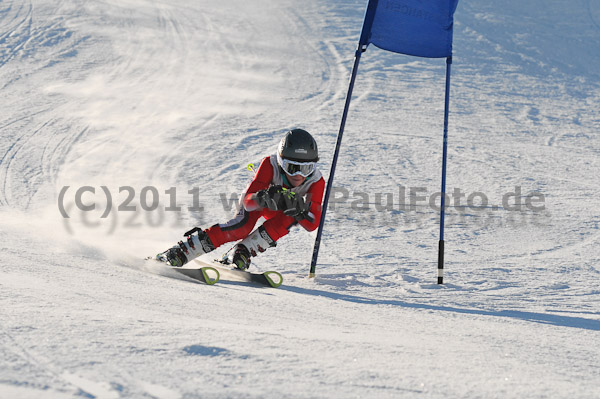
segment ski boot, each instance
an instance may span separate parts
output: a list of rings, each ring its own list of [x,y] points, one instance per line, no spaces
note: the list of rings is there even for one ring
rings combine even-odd
[[[249,268],[251,261],[250,257],[251,257],[250,251],[246,247],[246,246],[242,244],[238,244],[233,248],[233,252],[231,260],[232,265],[236,268],[243,271],[247,270]]]
[[[257,256],[257,253],[264,252],[267,248],[276,246],[276,241],[270,237],[263,226],[261,226],[254,231],[247,237],[235,246],[232,249],[229,256],[229,263],[233,264],[235,267],[241,270],[247,270],[250,265],[252,256]]]
[[[215,249],[207,233],[199,228],[197,227],[183,234],[188,238],[184,241],[181,241],[170,249],[156,255],[156,259],[164,262],[172,266],[181,267],[198,256],[210,252]],[[195,231],[199,234],[194,235]]]

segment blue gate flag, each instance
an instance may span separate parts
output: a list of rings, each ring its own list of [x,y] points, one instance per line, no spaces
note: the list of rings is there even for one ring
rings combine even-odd
[[[432,58],[447,57],[452,57],[453,17],[459,0],[369,0],[361,35],[361,45],[367,45],[371,43],[384,50],[415,56]]]
[[[314,246],[309,277],[315,277],[316,267],[326,213],[348,112],[361,55],[371,43],[384,50],[415,56],[431,58],[446,58],[446,75],[442,169],[440,224],[440,237],[438,249],[438,284],[443,284],[444,246],[444,230],[446,175],[450,86],[450,75],[452,60],[453,17],[459,0],[368,0],[367,7],[352,70],[329,176],[322,207],[321,217]]]

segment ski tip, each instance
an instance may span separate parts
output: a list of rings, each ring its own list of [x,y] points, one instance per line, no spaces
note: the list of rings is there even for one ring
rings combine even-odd
[[[205,283],[209,285],[213,285],[218,282],[220,278],[220,274],[218,270],[212,267],[204,267],[200,269],[202,273],[204,280]],[[211,277],[211,274],[213,274],[213,277]]]
[[[218,270],[212,267],[205,267],[192,269],[176,267],[171,267],[170,269],[191,278],[207,284],[208,285],[213,285],[217,283],[220,279],[220,274]]]
[[[263,273],[263,277],[264,276],[271,287],[276,288],[278,288],[283,282],[283,278],[281,274],[275,271],[268,271]]]

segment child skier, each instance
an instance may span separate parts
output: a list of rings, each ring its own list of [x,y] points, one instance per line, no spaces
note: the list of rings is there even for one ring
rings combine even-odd
[[[242,270],[248,269],[251,257],[276,245],[276,241],[289,233],[290,228],[298,224],[308,231],[313,231],[319,226],[322,200],[325,183],[321,173],[315,166],[319,158],[317,144],[313,137],[306,131],[301,129],[294,129],[287,132],[280,142],[277,153],[263,159],[254,178],[244,193],[242,203],[235,218],[224,224],[216,224],[205,230],[196,227],[183,235],[188,238],[155,257],[173,266],[182,266],[196,257],[209,252],[228,242],[242,240],[232,248],[226,260]],[[261,216],[267,220],[260,226],[253,230],[256,223]]]

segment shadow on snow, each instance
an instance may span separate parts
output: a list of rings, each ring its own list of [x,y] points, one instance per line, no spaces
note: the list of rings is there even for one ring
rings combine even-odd
[[[448,306],[439,306],[426,304],[412,303],[396,300],[377,300],[359,296],[329,292],[320,290],[302,288],[291,286],[282,286],[280,289],[304,295],[308,295],[319,296],[361,304],[380,305],[388,305],[406,308],[420,309],[476,315],[513,318],[531,322],[566,327],[576,328],[596,331],[600,331],[600,321],[579,317],[565,316],[543,313],[529,312],[514,310],[502,310],[496,311],[476,309],[459,308]]]

